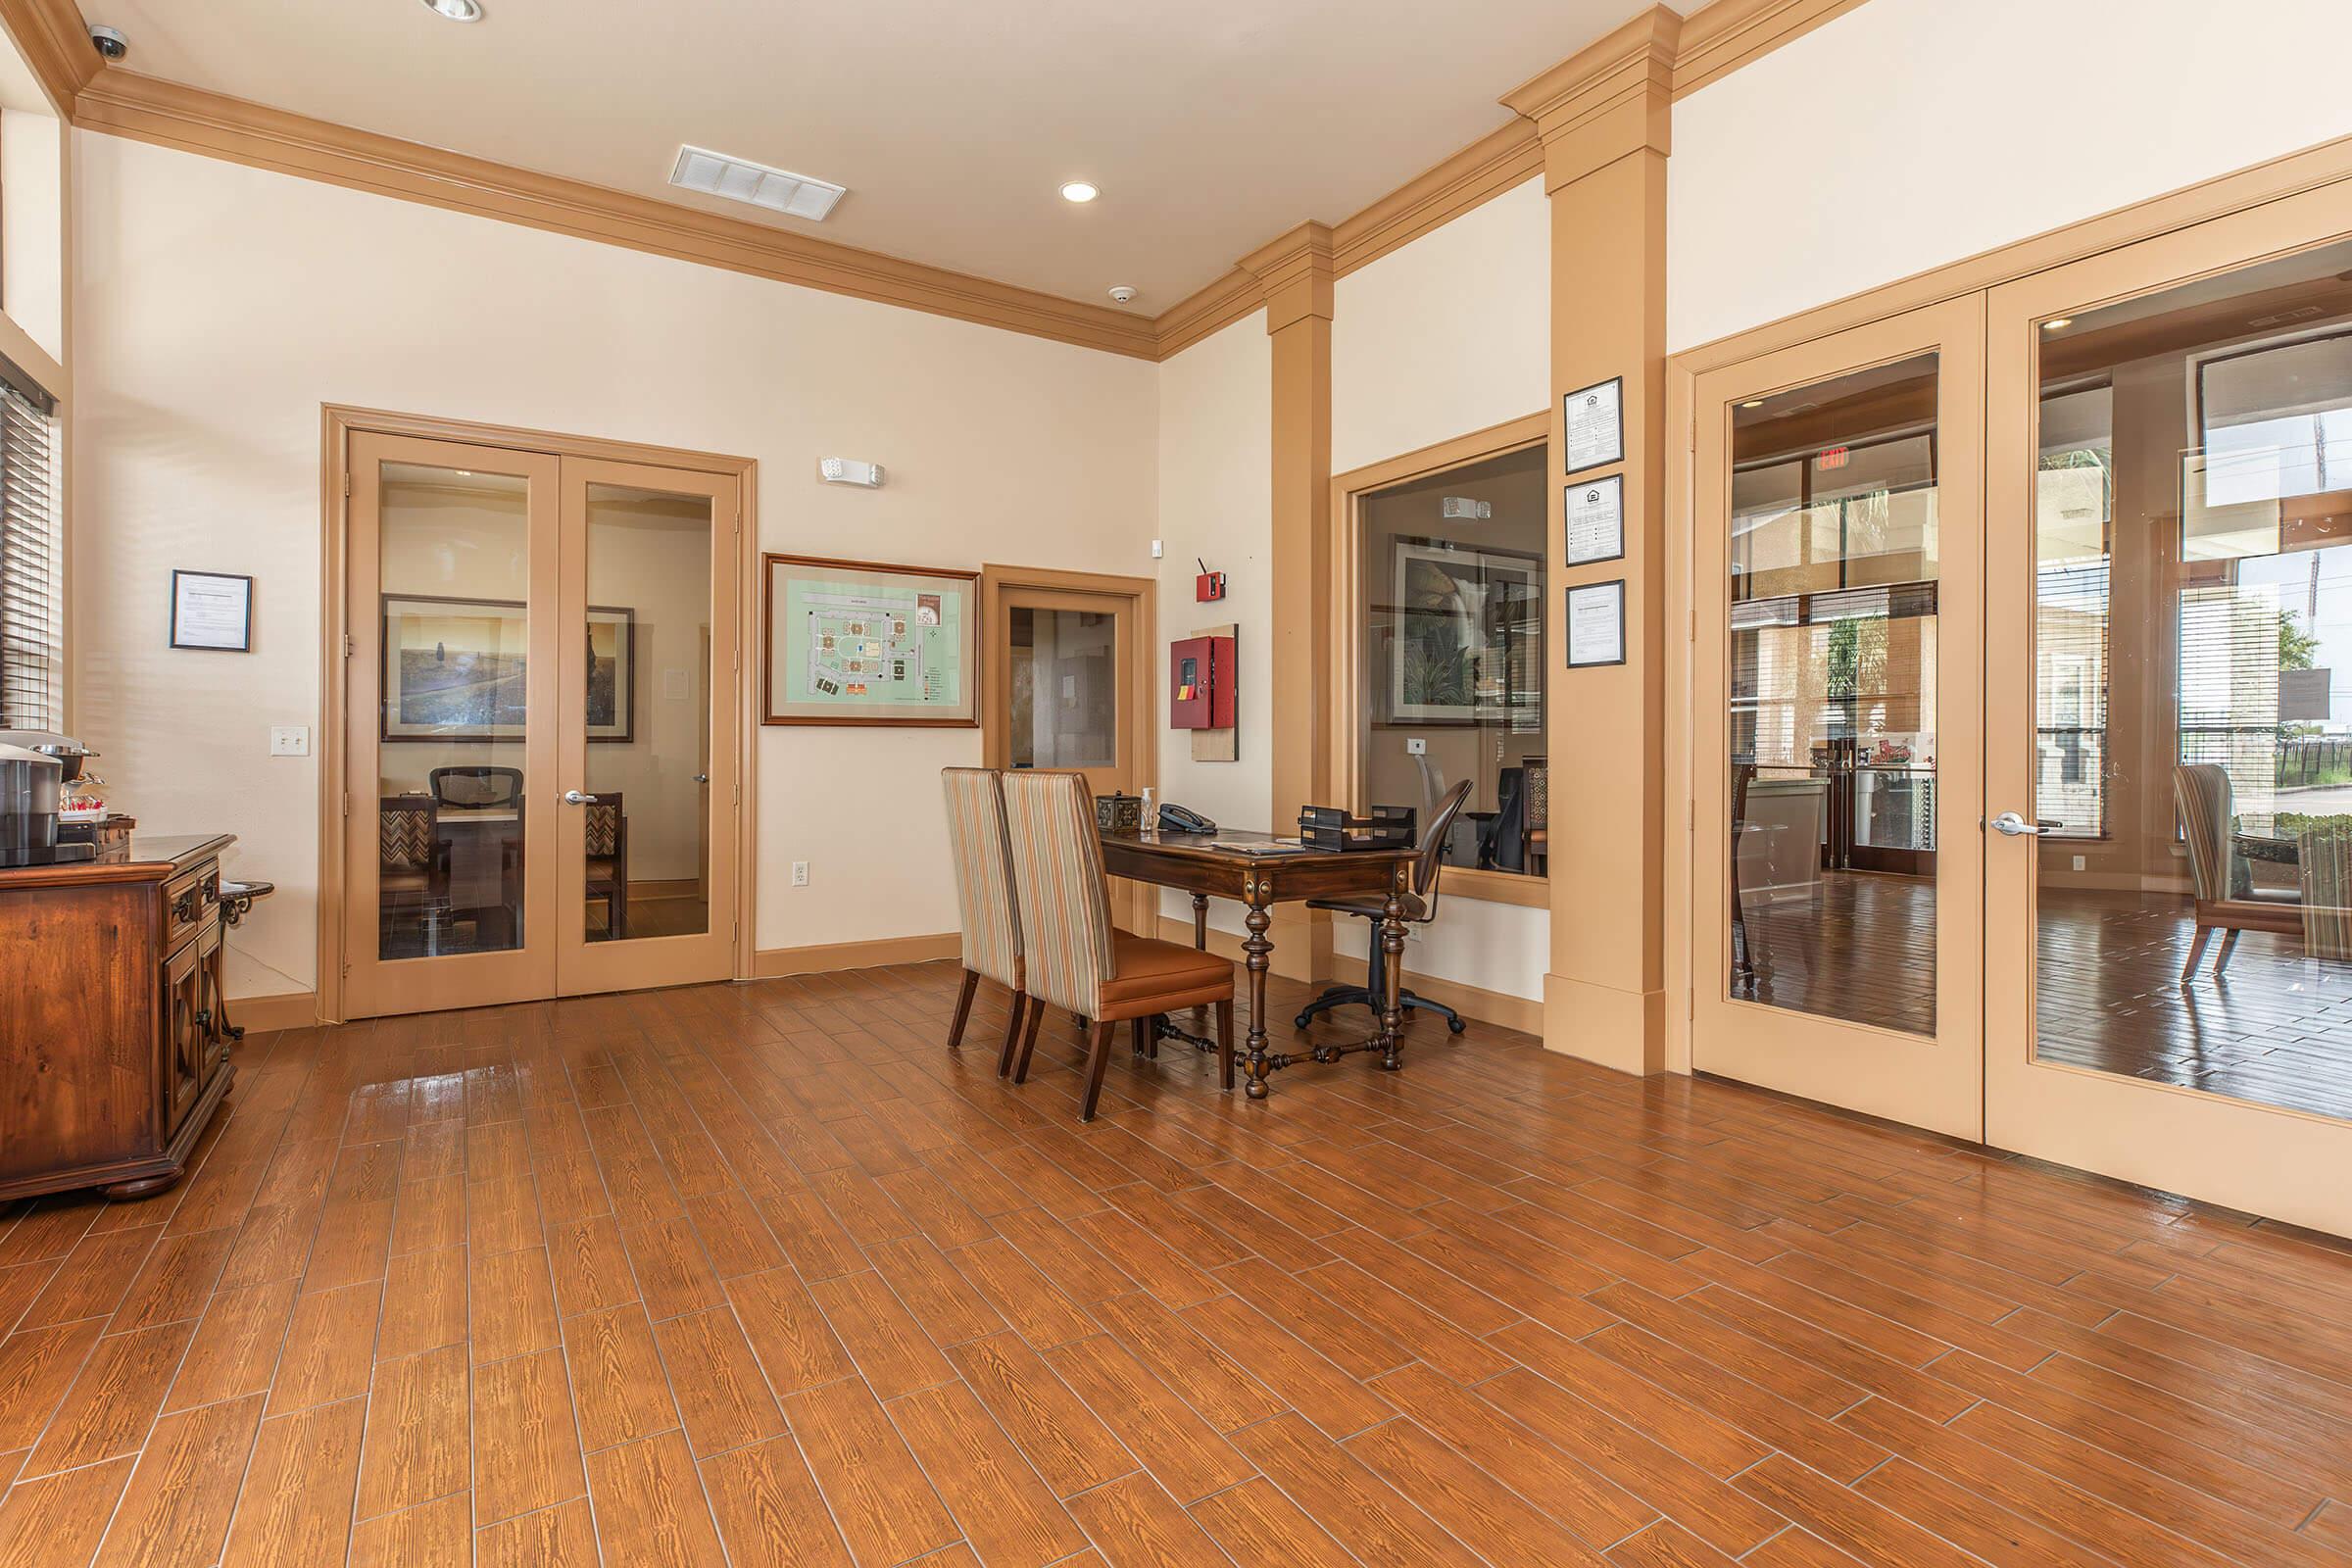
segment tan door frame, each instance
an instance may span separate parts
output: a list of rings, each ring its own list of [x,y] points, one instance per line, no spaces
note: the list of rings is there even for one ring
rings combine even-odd
[[[1010,742],[994,702],[1009,689],[1009,673],[1000,638],[1007,589],[1086,593],[1132,602],[1137,657],[1126,696],[1129,752],[1136,760],[1137,788],[1157,788],[1158,694],[1161,654],[1156,635],[1157,581],[1152,578],[987,564],[982,566],[980,590],[983,675],[979,692],[984,767],[1007,767]],[[1137,906],[1124,909],[1114,883],[1113,910],[1123,928],[1142,935],[1158,935],[1156,892],[1150,892],[1150,908],[1143,907],[1144,896],[1131,891],[1124,902]]]
[[[734,977],[751,978],[757,927],[759,673],[742,666],[743,650],[759,647],[757,459],[340,405],[321,404],[321,550],[320,712],[318,725],[318,858],[317,1007],[321,1022],[344,1021],[346,950],[344,866],[349,787],[344,740],[348,709],[344,663],[359,632],[349,624],[347,550],[351,436],[371,432],[731,476],[739,484],[736,528],[738,569],[736,699],[739,708],[735,834],[742,870],[735,899]]]

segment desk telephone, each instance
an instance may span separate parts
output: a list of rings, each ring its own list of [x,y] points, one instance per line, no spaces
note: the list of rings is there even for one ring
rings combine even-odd
[[[1157,826],[1160,831],[1195,834],[1212,834],[1218,831],[1215,822],[1185,807],[1171,803],[1163,803],[1159,808]]]

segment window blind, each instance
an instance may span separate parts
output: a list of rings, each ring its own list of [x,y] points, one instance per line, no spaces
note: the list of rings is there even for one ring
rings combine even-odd
[[[8,377],[0,380],[0,728],[57,729],[63,720],[61,519],[59,515],[58,452],[54,399],[29,396]]]

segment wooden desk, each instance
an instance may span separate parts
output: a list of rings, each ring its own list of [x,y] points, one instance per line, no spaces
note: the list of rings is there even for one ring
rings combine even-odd
[[[1300,1058],[1291,1054],[1266,1051],[1265,980],[1272,945],[1266,936],[1272,904],[1285,901],[1384,896],[1386,903],[1379,936],[1388,958],[1379,1032],[1359,1046],[1315,1046],[1307,1055],[1328,1062],[1355,1051],[1380,1050],[1385,1070],[1399,1068],[1401,958],[1405,936],[1400,896],[1409,890],[1416,851],[1409,849],[1338,853],[1286,847],[1288,854],[1250,854],[1246,846],[1277,846],[1273,834],[1232,831],[1199,835],[1133,830],[1100,835],[1107,873],[1192,894],[1196,947],[1205,947],[1207,898],[1215,895],[1236,900],[1246,906],[1244,951],[1250,1022],[1247,1038],[1246,1092],[1250,1099],[1266,1098],[1268,1074]]]

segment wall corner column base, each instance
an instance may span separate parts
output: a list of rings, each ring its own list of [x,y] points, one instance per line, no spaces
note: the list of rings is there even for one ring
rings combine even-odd
[[[1633,993],[1552,972],[1545,974],[1543,1042],[1546,1050],[1638,1076],[1661,1073],[1665,1066],[1666,991],[1659,989]]]

